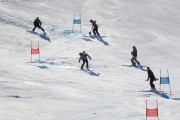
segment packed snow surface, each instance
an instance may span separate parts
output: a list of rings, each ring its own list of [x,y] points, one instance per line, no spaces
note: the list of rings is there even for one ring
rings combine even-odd
[[[156,108],[155,100],[158,100],[159,120],[180,120],[180,62],[180,46],[179,42],[180,34],[179,35],[180,27],[180,0],[0,0],[0,83],[0,120],[146,120],[146,100],[148,100],[148,105],[152,108]],[[154,73],[156,78],[160,78],[160,68],[162,77],[168,76],[167,69],[168,69],[170,79],[171,95],[169,85],[161,85],[161,91],[159,91],[159,80],[154,82],[158,92],[152,92],[147,77],[147,66],[149,66]],[[90,71],[84,71],[80,70],[79,55],[83,50],[91,56],[92,60],[89,61]],[[103,38],[97,38],[85,37],[91,29],[90,19],[96,20],[99,27],[99,32]],[[136,46],[138,53],[138,59],[143,67],[128,67],[131,63],[131,57],[132,46]],[[33,22],[36,17],[39,17],[46,32],[46,35],[38,28],[35,33],[30,32],[33,28]],[[33,55],[31,60],[31,41],[33,48],[37,48],[39,41],[40,53],[40,62],[38,55]],[[74,13],[76,19],[79,19],[81,14],[82,25],[81,26],[81,32],[79,32],[80,25],[74,25],[74,31],[72,32]]]

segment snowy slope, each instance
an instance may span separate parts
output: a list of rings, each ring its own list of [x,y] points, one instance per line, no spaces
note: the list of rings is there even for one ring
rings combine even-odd
[[[0,59],[0,120],[145,120],[146,100],[157,100],[159,104],[159,116],[160,120],[179,120],[180,101],[179,85],[180,57],[179,53],[180,49],[179,41],[180,21],[180,16],[179,11],[180,1],[176,0],[80,0],[0,0]],[[172,92],[171,96],[169,93],[169,85],[163,85],[162,89],[166,94],[150,92],[149,82],[145,81],[147,78],[146,67],[141,68],[127,67],[121,65],[130,65],[132,46],[136,45],[138,52],[138,59],[143,66],[149,66],[159,79],[160,69],[162,70],[162,74],[166,76],[166,70],[169,70]],[[90,62],[90,69],[93,71],[89,73],[79,70],[81,64],[78,63],[79,56],[78,53],[84,50],[93,58]],[[83,34],[88,34],[91,28],[90,19],[95,19],[99,26],[99,31],[102,36],[107,36],[100,39],[84,37]],[[43,35],[41,30],[36,29],[37,34],[30,34],[33,27],[33,21],[37,16],[42,20],[43,28],[45,28],[47,35]],[[37,47],[37,43],[40,42],[41,58],[41,63],[38,63],[38,56],[33,56],[33,63],[29,62],[31,58],[30,54],[31,40],[33,43],[33,47]],[[79,26],[76,24],[74,33],[71,32],[74,13],[77,19],[81,13],[82,19],[82,33],[78,32]],[[157,89],[159,89],[159,80],[155,84]]]

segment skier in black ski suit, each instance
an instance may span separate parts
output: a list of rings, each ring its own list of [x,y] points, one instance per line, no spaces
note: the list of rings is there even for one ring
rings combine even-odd
[[[34,27],[32,31],[35,31],[36,27],[37,27],[43,31],[44,32],[45,32],[43,28],[41,26],[42,24],[38,17],[34,20]]]
[[[91,18],[90,22],[92,23],[92,27],[91,31],[93,28],[93,32],[96,37],[96,35],[100,36],[99,32],[98,31],[98,25],[97,25],[95,20],[94,22]],[[88,33],[91,35],[91,32]]]
[[[132,57],[131,61],[133,66],[136,66],[136,62],[139,66],[140,64],[140,63],[137,59],[137,50],[135,46],[133,46],[133,51],[131,53],[133,57]]]
[[[150,79],[150,85],[152,90],[156,90],[155,85],[152,83],[155,81],[155,77],[153,72],[151,71],[149,67],[147,67],[148,76],[147,81]]]
[[[88,59],[87,58],[88,56],[91,61],[91,57],[86,53],[85,52],[84,50],[83,53],[79,53],[80,56],[79,61],[80,64],[80,60],[83,60],[83,64],[81,65],[81,69],[83,69],[85,63],[86,63],[86,67],[88,70]]]

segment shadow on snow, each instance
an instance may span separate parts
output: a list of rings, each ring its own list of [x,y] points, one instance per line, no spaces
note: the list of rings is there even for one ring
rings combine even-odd
[[[108,46],[109,44],[109,43],[105,41],[102,37],[96,37],[97,39],[98,40],[103,43],[103,44]]]
[[[98,77],[100,74],[93,71],[90,71],[89,73],[90,75]]]
[[[139,69],[143,71],[147,71],[145,68],[147,68],[147,66],[142,66],[141,64],[140,66],[132,66],[132,65],[121,65],[125,67],[133,67],[137,69]],[[144,68],[144,67],[146,67]]]
[[[135,66],[136,69],[139,69],[143,71],[148,71],[142,67],[148,67],[146,66]]]
[[[43,33],[39,33],[31,31],[27,31],[30,32],[32,34],[36,35],[45,40],[51,42],[50,39],[45,32]]]
[[[82,38],[83,40],[88,41],[93,41],[89,38]]]
[[[46,33],[41,34],[39,36],[43,39],[48,41],[51,42],[49,37],[48,37]],[[38,34],[37,33],[37,35],[38,35]]]
[[[35,61],[30,62],[28,63],[33,63],[37,64],[37,68],[38,67],[41,69],[49,69],[46,65],[44,61],[40,60],[41,61],[37,60]]]
[[[152,92],[162,97],[162,98],[169,99],[169,95],[168,97],[167,93],[165,93],[162,91],[154,91],[150,90],[148,91],[139,91],[142,92]]]
[[[92,70],[87,70],[83,69],[83,71],[84,71],[88,74],[92,76],[94,76],[99,77],[100,73],[95,72]]]

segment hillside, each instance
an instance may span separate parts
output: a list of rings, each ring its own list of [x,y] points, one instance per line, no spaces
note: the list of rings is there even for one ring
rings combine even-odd
[[[180,23],[180,1],[176,0],[94,0],[0,0],[0,59],[0,75],[0,120],[145,120],[146,100],[152,101],[157,99],[159,107],[159,120],[179,120],[180,116],[179,112],[180,108],[180,94],[179,89],[180,83],[179,79],[180,63],[179,65],[180,57],[179,53],[180,49],[179,39]],[[147,74],[146,67],[129,67],[121,65],[131,65],[131,57],[132,46],[136,46],[138,51],[138,59],[143,66],[149,66],[152,70],[158,79],[160,76],[160,68],[163,76],[167,76],[167,68],[169,72],[172,94],[169,94],[169,85],[162,85],[163,92],[154,93],[150,91],[150,85],[147,81]],[[87,72],[80,70],[79,55],[81,51],[86,51],[92,59],[89,63],[91,72]],[[96,20],[99,27],[99,31],[103,38],[95,38],[85,37],[91,29],[90,19]],[[36,29],[36,33],[32,34],[33,22],[36,17],[39,17],[42,22],[42,26],[46,32],[46,36],[40,29]],[[38,55],[33,55],[33,61],[31,64],[31,40],[35,49],[39,41],[41,57],[40,63],[38,60]],[[72,23],[75,13],[78,20],[80,13],[82,18],[82,32],[79,32],[79,26],[75,25],[74,31],[72,34]],[[159,91],[159,80],[154,83]]]

